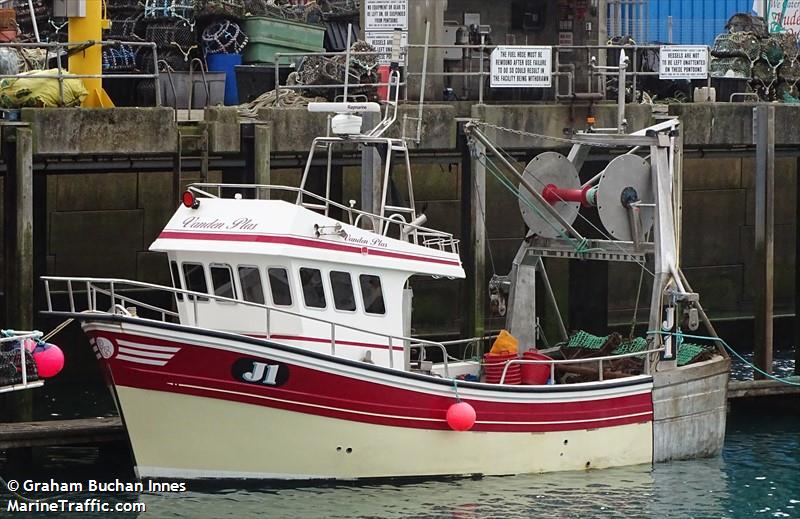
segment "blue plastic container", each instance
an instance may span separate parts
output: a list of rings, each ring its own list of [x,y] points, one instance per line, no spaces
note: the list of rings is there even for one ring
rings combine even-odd
[[[222,72],[226,73],[224,103],[226,105],[239,105],[235,67],[242,64],[242,54],[208,54],[206,58],[209,71],[218,72]]]

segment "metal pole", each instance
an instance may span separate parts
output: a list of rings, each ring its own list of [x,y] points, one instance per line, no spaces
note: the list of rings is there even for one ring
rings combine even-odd
[[[425,95],[427,71],[428,54],[428,50],[430,34],[430,21],[426,21],[425,45],[423,55],[422,74],[418,109],[417,132],[415,139],[418,144],[421,139],[423,112],[423,107]],[[408,59],[408,50],[405,51],[406,59]],[[405,123],[402,127],[405,128]]]
[[[558,327],[562,340],[567,341],[569,340],[569,336],[565,327],[562,316],[547,273],[545,266],[541,257],[538,258],[539,272],[541,273],[547,295],[554,309],[554,311],[557,321]]]
[[[31,18],[31,22],[33,27],[35,38],[37,42],[41,41],[39,32],[37,19],[35,13],[33,4],[33,0],[28,0],[28,4]],[[60,56],[58,58],[60,61]]]
[[[773,355],[773,306],[774,284],[774,185],[775,110],[774,106],[762,105],[754,108],[754,137],[756,142],[755,229],[755,241],[756,273],[754,286],[756,295],[754,356],[756,366],[767,373],[772,373]],[[766,378],[756,372],[754,378]]]
[[[346,59],[345,70],[344,93],[344,102],[347,102],[348,96],[349,74],[350,56],[350,52],[352,33],[352,24],[348,22],[348,30],[347,39],[345,55]],[[276,72],[276,81],[278,76]]]
[[[625,120],[626,96],[625,92],[626,74],[628,59],[624,50],[620,50],[618,84],[618,107],[617,130],[619,134],[625,133],[625,126],[627,125]]]

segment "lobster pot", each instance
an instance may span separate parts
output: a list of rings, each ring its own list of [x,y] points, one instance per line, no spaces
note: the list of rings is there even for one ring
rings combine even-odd
[[[145,0],[144,16],[146,19],[161,20],[167,20],[178,19],[186,21],[188,23],[192,23],[194,16],[194,10],[192,0]]]
[[[107,0],[106,3],[107,11],[112,19],[119,18],[126,18],[135,14],[143,13],[143,8],[139,1],[140,0]]]
[[[122,72],[131,71],[136,69],[136,51],[133,46],[123,44],[116,46],[108,46],[103,48],[102,55],[102,65],[103,71],[114,72]]]
[[[245,14],[245,8],[243,0],[193,0],[194,8],[196,17],[225,17],[239,20],[244,18]]]
[[[0,386],[3,386],[22,383],[22,353],[25,357],[25,367],[28,381],[33,381],[38,379],[38,375],[35,362],[31,353],[20,347],[16,347],[12,349],[4,349],[4,351],[0,351]]]
[[[248,36],[242,29],[239,24],[233,21],[225,19],[221,19],[210,24],[203,31],[201,38],[205,55],[222,54],[240,54],[248,42]]]
[[[145,32],[145,27],[142,18],[142,12],[138,14],[126,17],[112,18],[110,22],[110,27],[107,34],[108,39],[128,41],[141,39]]]
[[[188,70],[189,62],[196,56],[197,48],[194,28],[184,20],[164,20],[148,23],[145,30],[145,39],[157,45],[159,62],[164,62],[173,70]]]
[[[181,50],[174,48],[158,49],[158,55],[159,71],[163,72],[167,70],[178,71],[188,71],[192,58],[191,54],[187,56]],[[137,54],[137,68],[147,74],[152,74],[154,71],[154,67],[152,50],[148,48],[142,48]]]

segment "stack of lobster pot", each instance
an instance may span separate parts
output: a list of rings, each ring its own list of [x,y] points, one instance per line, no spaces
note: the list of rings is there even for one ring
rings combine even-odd
[[[192,0],[146,0],[143,15],[145,40],[156,43],[157,48],[159,69],[163,71],[167,70],[176,71],[188,70],[191,61],[197,54],[197,43],[195,33],[195,26],[194,5]],[[151,56],[146,56],[142,53],[141,61],[143,70],[151,73],[153,65]]]
[[[144,25],[143,21],[144,9],[138,0],[107,0],[107,10],[110,23],[104,39],[108,41],[130,42],[143,40],[144,32]],[[137,68],[137,56],[142,48],[121,43],[114,46],[104,46],[103,51],[103,72],[119,72],[132,71]]]
[[[53,18],[52,0],[34,0],[30,2],[26,0],[14,0],[13,4],[16,14],[16,21],[19,33],[19,40],[25,42],[36,42],[36,32],[38,31],[40,41],[66,41],[67,37],[66,20]],[[31,12],[35,16],[36,26],[35,30]]]
[[[235,105],[239,103],[235,67],[243,62],[241,54],[248,41],[248,37],[240,23],[246,13],[242,0],[195,0],[195,12],[203,28],[200,38],[204,58],[207,70],[225,74],[225,86],[224,101],[226,105]]]

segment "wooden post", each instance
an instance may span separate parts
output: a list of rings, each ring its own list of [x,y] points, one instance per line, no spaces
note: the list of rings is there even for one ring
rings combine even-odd
[[[5,319],[4,327],[22,330],[34,329],[33,291],[34,287],[33,184],[33,139],[31,128],[5,126],[2,130],[4,160],[7,166],[4,189]],[[29,390],[3,395],[0,407],[4,421],[31,421],[33,416],[33,394]],[[32,461],[32,452],[29,448],[11,451],[8,462],[12,466],[24,467]]]
[[[473,254],[472,305],[470,312],[474,317],[472,337],[483,337],[485,333],[485,312],[487,304],[486,263],[487,231],[485,223],[486,203],[486,169],[483,161],[473,159],[471,176],[472,178],[470,203],[471,209],[469,217],[472,222],[472,234],[471,239],[474,250]],[[476,141],[474,145],[478,156],[485,154],[486,148]]]
[[[794,320],[795,367],[795,375],[800,375],[800,178],[796,183],[796,220],[795,237],[796,241],[795,256],[795,316]],[[796,178],[800,171],[800,157],[796,162]]]
[[[756,147],[755,206],[755,295],[755,321],[754,350],[755,366],[768,373],[772,373],[773,355],[773,305],[774,283],[774,191],[775,111],[774,106],[762,105],[754,108],[754,136]],[[764,379],[763,375],[755,373],[755,378]]]
[[[267,185],[271,184],[271,126],[263,124],[258,124],[255,128],[254,141],[254,167],[255,171],[254,176],[255,183],[261,185]],[[260,193],[262,198],[267,199],[270,197],[269,192],[264,191]]]
[[[484,223],[484,216],[486,209],[486,190],[485,167],[482,161],[473,157],[463,130],[464,125],[459,123],[459,145],[462,157],[461,166],[461,245],[462,259],[467,277],[464,293],[464,318],[462,322],[462,334],[466,337],[482,337],[484,333],[484,322],[486,303],[485,259],[486,235]],[[485,154],[486,148],[477,140],[473,140],[474,150],[479,157]]]

